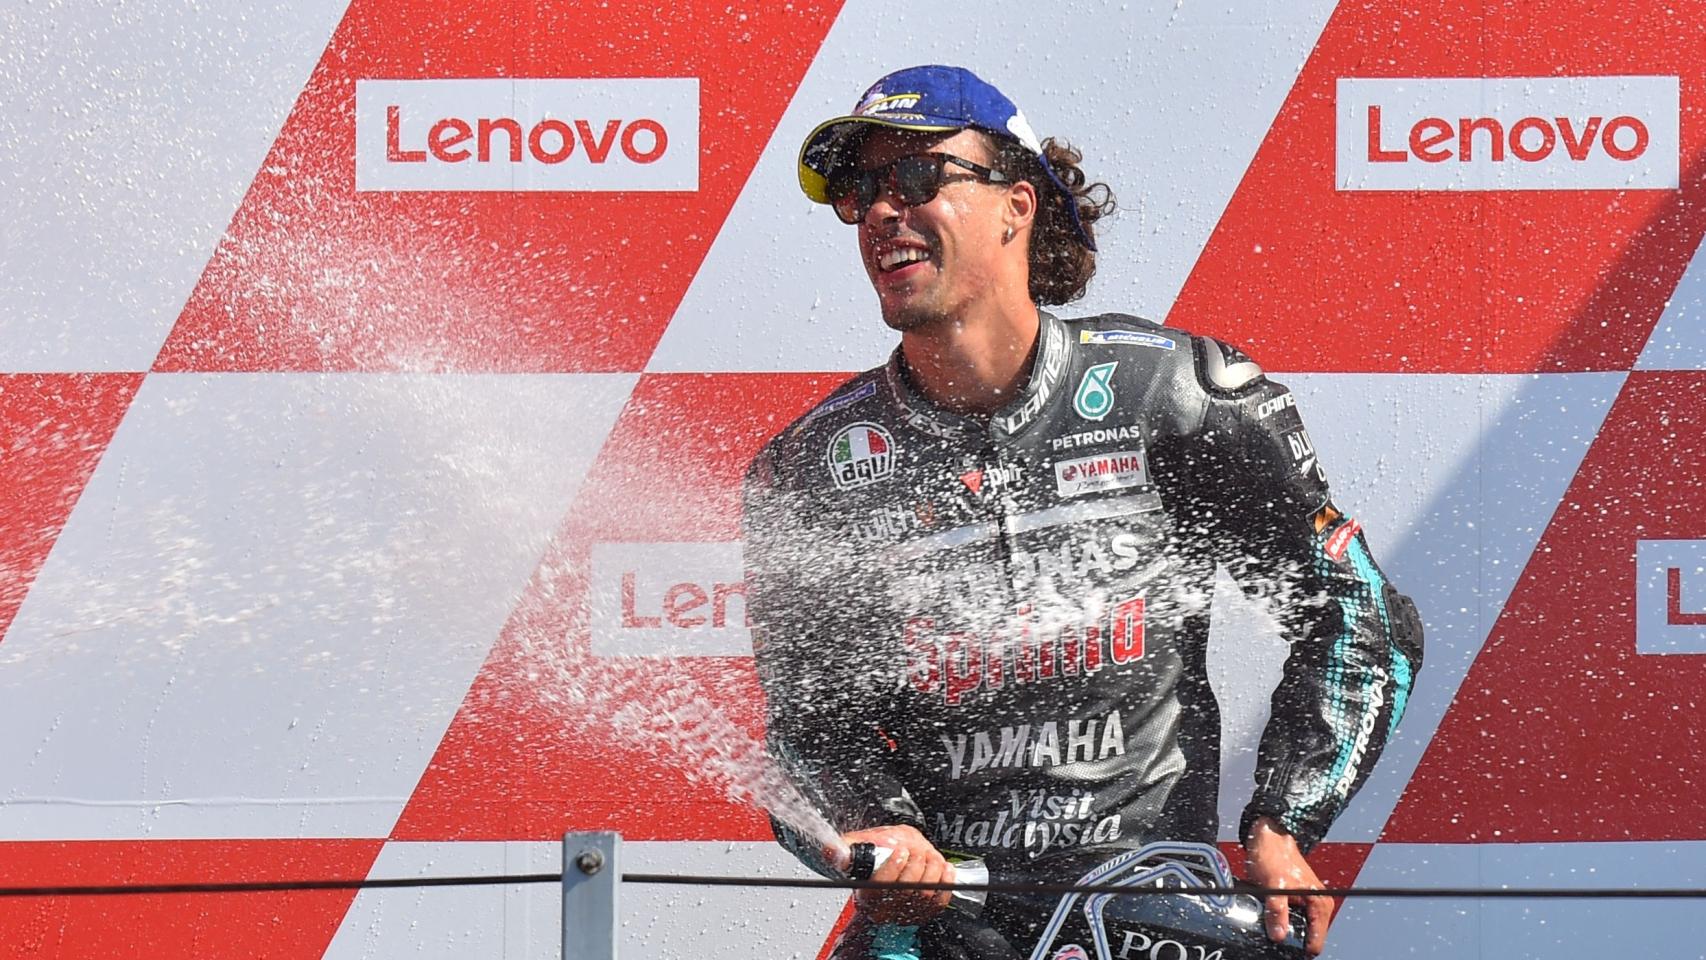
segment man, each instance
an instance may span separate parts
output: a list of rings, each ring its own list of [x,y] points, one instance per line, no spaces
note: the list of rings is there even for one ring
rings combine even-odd
[[[1037,137],[1005,95],[964,69],[926,65],[889,74],[864,94],[853,113],[818,126],[800,153],[803,190],[856,228],[859,252],[887,324],[902,336],[888,364],[856,377],[767,444],[748,472],[744,522],[755,642],[773,752],[844,836],[894,850],[872,879],[935,882],[953,877],[943,850],[1036,871],[1064,854],[1164,840],[1213,842],[1218,824],[1219,714],[1206,673],[1208,601],[1218,563],[1273,609],[1292,646],[1259,750],[1256,790],[1241,820],[1251,881],[1304,892],[1267,901],[1269,936],[1285,937],[1292,909],[1306,913],[1309,951],[1321,951],[1332,906],[1305,857],[1366,777],[1400,716],[1422,651],[1415,607],[1383,578],[1355,521],[1337,510],[1290,393],[1234,347],[1119,314],[1065,321],[1038,309],[1080,297],[1094,269],[1094,223],[1114,206],[1103,184],[1087,185],[1075,150]],[[866,891],[837,956],[917,956],[946,893]],[[818,870],[835,872],[824,846],[778,823],[778,838]]]

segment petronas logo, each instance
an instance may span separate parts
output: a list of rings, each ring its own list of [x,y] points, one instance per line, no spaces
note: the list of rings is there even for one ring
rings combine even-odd
[[[1111,411],[1114,403],[1114,393],[1110,382],[1118,361],[1093,365],[1085,372],[1074,397],[1074,409],[1085,420],[1100,421]]]

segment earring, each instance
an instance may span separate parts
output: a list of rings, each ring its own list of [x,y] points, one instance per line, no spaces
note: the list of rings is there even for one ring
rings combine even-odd
[[[1003,238],[1003,244],[1011,241],[1014,235],[1014,229],[1009,225],[1005,230]]]

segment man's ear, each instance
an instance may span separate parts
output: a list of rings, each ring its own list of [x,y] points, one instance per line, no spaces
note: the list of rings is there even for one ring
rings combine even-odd
[[[1034,221],[1037,211],[1038,198],[1035,186],[1026,180],[1009,185],[1007,196],[1007,206],[1004,217],[1005,224],[1016,232],[1029,227]]]

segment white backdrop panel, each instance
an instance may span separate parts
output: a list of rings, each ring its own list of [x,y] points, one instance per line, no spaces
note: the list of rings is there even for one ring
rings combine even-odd
[[[1099,226],[1100,267],[1089,297],[1063,313],[1079,315],[1111,310],[1164,318],[1318,37],[1334,4],[1320,0],[1253,7],[1149,1],[1128,5],[1099,25],[1080,13],[1074,29],[1040,28],[1035,9],[1019,4],[985,5],[970,17],[964,6],[934,3],[902,5],[850,0],[835,23],[648,365],[651,371],[853,370],[873,366],[885,357],[892,343],[854,248],[854,234],[826,208],[809,203],[795,185],[798,146],[819,121],[847,113],[863,90],[885,72],[918,63],[967,64],[1014,100],[1041,136],[1060,136],[1084,150],[1086,173],[1112,185],[1123,211]]]
[[[1526,960],[1601,960],[1608,957],[1701,957],[1698,900],[1471,900],[1463,899],[1389,900],[1349,899],[1332,929],[1327,958],[1412,958]],[[1380,844],[1373,849],[1357,881],[1360,886],[1411,887],[1416,886],[1582,888],[1706,887],[1706,843],[1617,842],[1605,843],[1454,845]]]
[[[127,3],[79,4],[7,3],[0,13],[0,244],[0,371],[147,371],[344,12],[348,0],[145,0]]]
[[[520,886],[376,890],[360,892],[325,954],[326,960],[378,960],[402,956],[423,960],[464,960],[471,957],[501,957],[505,960],[562,960],[561,888],[551,884]],[[834,891],[626,884],[618,890],[621,933],[617,955],[648,960],[815,960],[847,897]],[[558,872],[562,867],[561,843],[515,842],[387,843],[369,875],[373,878]],[[625,842],[620,853],[622,871],[684,875],[813,877],[778,845],[766,843]]]
[[[0,768],[6,770],[0,838],[59,838],[385,836],[412,791],[633,386],[636,376],[156,375],[147,379],[0,648],[0,677],[11,694],[0,698]]]
[[[1706,240],[1695,251],[1685,272],[1667,304],[1636,364],[1636,370],[1706,370]]]
[[[1427,628],[1425,661],[1397,735],[1368,782],[1328,836],[1335,841],[1374,841],[1552,515],[1624,379],[1622,374],[1502,376],[1341,374],[1291,374],[1275,376],[1293,388],[1340,507],[1363,523],[1374,557],[1399,589],[1415,598]],[[1256,745],[1285,653],[1273,623],[1241,598],[1224,577],[1214,597],[1210,644],[1210,678],[1222,706],[1224,737],[1220,806],[1222,838],[1235,839],[1238,818],[1252,788]]]

